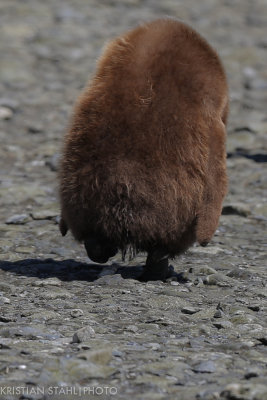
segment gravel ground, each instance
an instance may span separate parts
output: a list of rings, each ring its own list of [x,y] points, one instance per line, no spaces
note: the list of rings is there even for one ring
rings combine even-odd
[[[0,257],[0,399],[96,399],[267,400],[267,393],[266,254],[267,194],[266,190],[267,74],[267,0],[164,0],[56,0],[1,0],[0,5]],[[70,235],[62,239],[58,230],[57,166],[63,137],[75,98],[95,69],[95,61],[107,40],[143,21],[166,15],[176,16],[187,22],[204,35],[220,54],[228,74],[231,99],[231,110],[228,133],[228,169],[230,185],[219,227],[211,244],[207,248],[195,247],[173,262],[176,271],[181,273],[181,282],[156,282],[140,283],[135,279],[141,270],[145,258],[141,255],[131,262],[122,263],[120,257],[113,259],[106,267],[90,263],[82,246],[74,242]]]

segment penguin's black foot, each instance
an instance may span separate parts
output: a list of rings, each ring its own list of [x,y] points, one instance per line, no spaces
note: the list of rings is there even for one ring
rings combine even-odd
[[[163,281],[173,276],[174,271],[173,268],[168,265],[168,254],[162,249],[157,249],[148,253],[148,255],[144,271],[138,279],[138,280],[143,281],[150,281],[161,280]]]
[[[169,280],[178,280],[179,276],[180,275],[176,273],[171,265],[170,265],[167,270],[162,271],[161,273],[157,273],[149,271],[145,268],[144,272],[138,277],[138,280],[142,282],[153,281],[159,280],[164,281],[171,279]]]

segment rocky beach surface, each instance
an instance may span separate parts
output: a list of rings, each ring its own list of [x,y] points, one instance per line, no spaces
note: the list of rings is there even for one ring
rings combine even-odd
[[[267,274],[266,267],[267,197],[267,69],[267,0],[207,0],[167,1],[137,0],[1,0],[0,7],[0,302],[0,399],[111,399],[246,400],[267,400]],[[106,265],[93,264],[87,257],[83,246],[74,242],[70,234],[62,238],[58,230],[59,211],[57,170],[62,144],[75,99],[93,73],[96,61],[106,41],[143,21],[163,16],[174,16],[190,24],[216,48],[222,59],[228,77],[231,101],[227,143],[229,188],[219,226],[211,243],[206,247],[195,246],[172,262],[176,272],[180,273],[179,281],[141,283],[137,280],[146,256],[141,254],[134,260],[122,262],[119,254]]]

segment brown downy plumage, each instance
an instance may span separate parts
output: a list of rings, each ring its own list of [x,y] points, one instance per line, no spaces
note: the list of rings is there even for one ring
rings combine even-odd
[[[189,27],[174,19],[160,19],[136,28],[111,42],[100,59],[95,76],[77,102],[69,131],[66,136],[60,174],[60,189],[62,213],[60,228],[64,236],[69,228],[77,240],[84,242],[89,257],[96,262],[105,262],[120,248],[124,254],[129,247],[135,251],[148,251],[148,257],[144,279],[166,278],[169,274],[167,258],[177,256],[196,241],[205,246],[212,237],[217,226],[227,186],[225,155],[225,129],[228,107],[227,83],[222,65],[216,53],[202,37]]]

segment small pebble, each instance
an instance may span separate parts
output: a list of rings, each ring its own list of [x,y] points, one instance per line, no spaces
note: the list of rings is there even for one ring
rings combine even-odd
[[[70,313],[73,318],[75,318],[79,317],[83,315],[83,310],[79,309],[72,309]]]
[[[50,157],[45,161],[45,165],[49,167],[51,171],[55,172],[58,171],[59,167],[60,159],[60,154],[56,153]]]
[[[95,330],[90,326],[85,326],[74,333],[72,340],[72,343],[79,343],[84,342],[91,339],[95,337]]]
[[[198,269],[197,270],[198,273],[207,275],[216,274],[217,272],[214,268],[207,266],[202,266]]]
[[[40,124],[35,123],[34,125],[29,125],[28,128],[28,132],[34,134],[42,133],[44,131],[44,127]]]
[[[233,327],[233,325],[230,321],[224,320],[222,320],[218,322],[214,322],[213,324],[216,328],[221,329],[228,329]]]
[[[182,308],[181,311],[182,313],[190,315],[197,313],[199,310],[200,312],[200,310],[190,306],[186,306]]]
[[[263,400],[267,399],[267,388],[265,384],[242,383],[231,383],[226,386],[220,394],[220,399],[232,400]]]
[[[6,297],[2,296],[0,296],[0,304],[9,304],[10,303],[10,299]]]
[[[124,281],[125,281],[120,274],[116,274],[114,275],[106,275],[99,278],[94,282],[96,285],[100,285],[117,286],[123,286]]]
[[[214,362],[212,361],[204,361],[200,363],[193,367],[193,371],[197,373],[214,373],[216,370],[216,366]]]
[[[1,108],[7,108],[13,110],[11,111],[15,111],[18,108],[19,104],[17,100],[7,97],[1,97],[0,100],[0,104]]]
[[[55,278],[49,278],[41,280],[38,280],[34,282],[34,286],[39,286],[43,287],[48,286],[61,286],[62,282],[58,278],[54,277]]]
[[[145,347],[147,347],[152,350],[159,350],[161,347],[162,346],[158,343],[147,343],[146,342]]]
[[[27,214],[16,214],[8,218],[5,222],[7,224],[19,225],[23,225],[30,221],[31,219],[29,215]]]
[[[86,360],[100,365],[104,365],[108,364],[111,360],[112,356],[112,348],[102,348],[104,349],[90,350],[82,351],[78,356],[78,358]]]
[[[35,247],[33,246],[28,246],[30,247],[24,246],[17,246],[19,247],[15,247],[17,248],[15,249],[17,253],[28,254],[33,254],[35,251]]]
[[[224,314],[222,310],[216,310],[216,312],[214,314],[214,318],[222,318]]]
[[[230,287],[234,286],[235,282],[234,279],[231,278],[221,273],[215,273],[217,274],[212,274],[207,276],[204,280],[204,284],[209,285],[215,285],[221,287]]]
[[[134,325],[130,325],[128,326],[127,327],[127,331],[135,333],[138,331],[138,327]]]
[[[38,210],[31,213],[31,217],[35,220],[49,220],[57,216],[58,214],[58,210],[52,210],[47,209],[43,210]]]
[[[13,112],[10,108],[2,106],[0,108],[0,120],[7,120],[11,119],[12,115],[13,117]]]
[[[250,370],[246,372],[244,376],[244,378],[248,380],[252,378],[257,377],[259,376],[259,372],[254,370]]]

